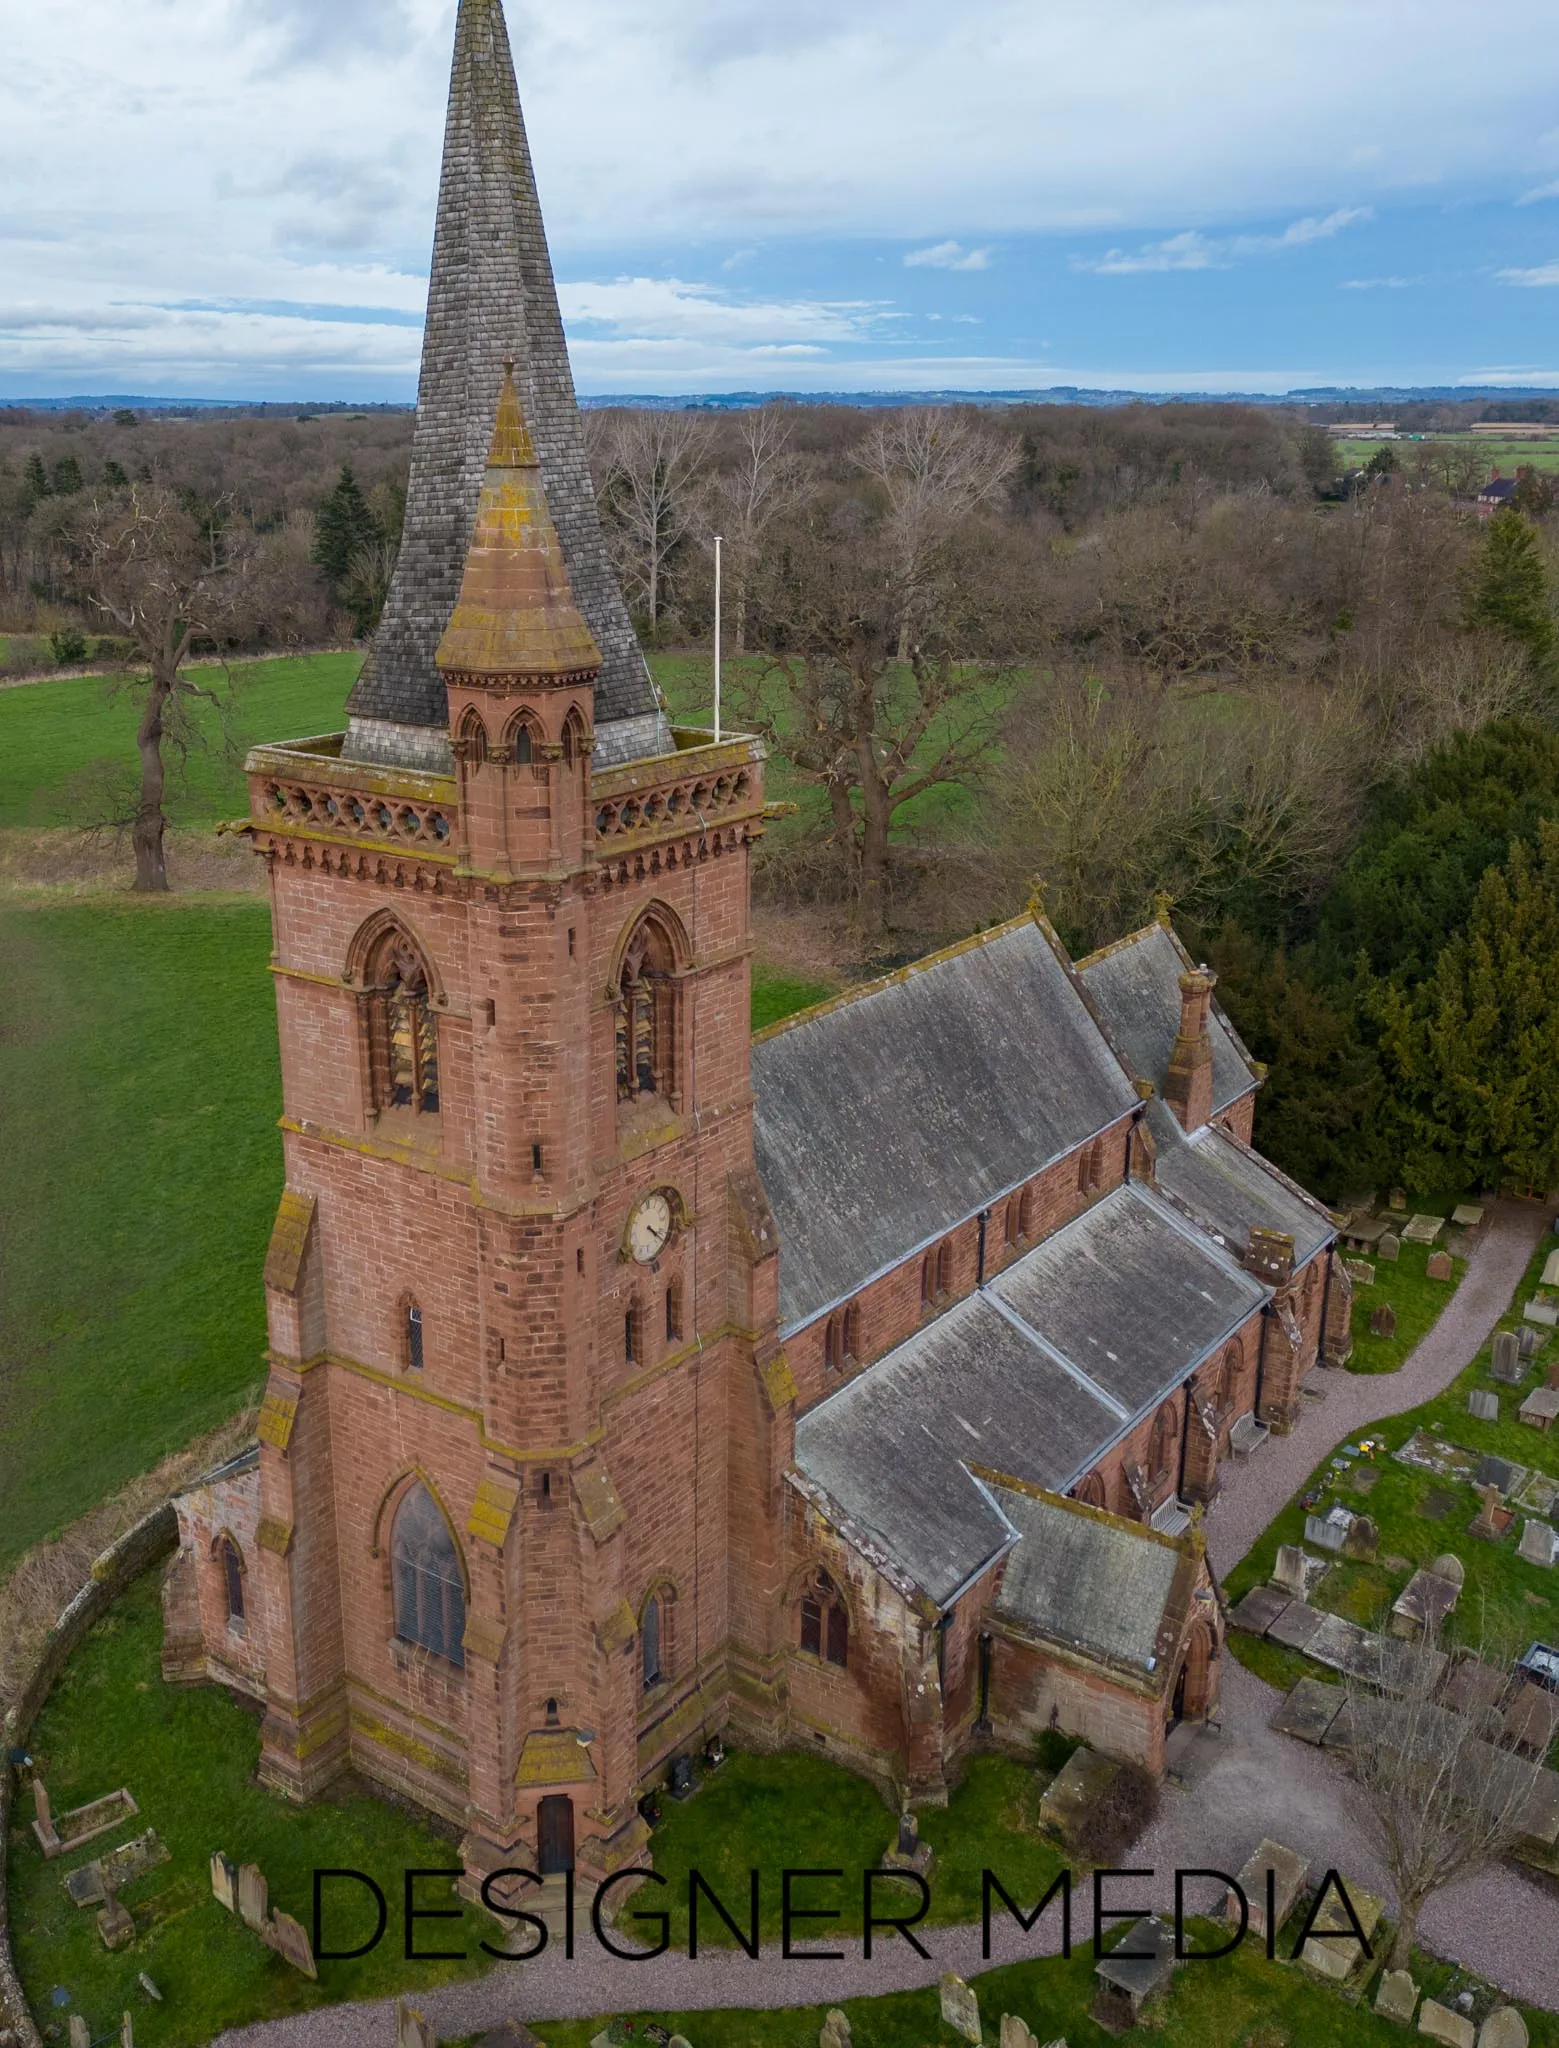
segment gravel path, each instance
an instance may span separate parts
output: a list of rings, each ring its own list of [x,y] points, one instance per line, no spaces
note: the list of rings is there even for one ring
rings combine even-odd
[[[842,1961],[783,1961],[723,1951],[634,1962],[616,1961],[597,1950],[584,1916],[573,1962],[552,1947],[535,1963],[496,1967],[480,1979],[430,1992],[416,2001],[443,2038],[471,2033],[512,2016],[536,2022],[609,2013],[820,2004],[926,1986],[949,1967],[966,1976],[998,1964],[1051,1953],[1060,1944],[1053,1913],[1029,1936],[1009,1922],[994,1929],[990,1961],[982,1958],[979,1928],[959,1927],[925,1933],[929,1962],[896,1939],[881,1940],[868,1963],[855,1942],[841,1941]],[[1134,1865],[1164,1874],[1140,1885],[1117,1882],[1107,1903],[1173,1905],[1173,1870],[1200,1867],[1237,1871],[1261,1836],[1281,1840],[1368,1889],[1386,1891],[1383,1872],[1359,1847],[1346,1775],[1327,1754],[1273,1733],[1267,1725],[1278,1695],[1231,1657],[1224,1661],[1222,1734],[1199,1737],[1184,1764],[1182,1786],[1167,1789],[1157,1822],[1131,1853]],[[1497,1204],[1457,1291],[1434,1328],[1394,1375],[1327,1374],[1328,1398],[1310,1403],[1290,1437],[1273,1439],[1247,1463],[1226,1472],[1224,1490],[1208,1518],[1209,1550],[1220,1574],[1238,1562],[1333,1445],[1436,1395],[1470,1362],[1507,1306],[1544,1227],[1546,1212],[1532,1204]],[[1435,1897],[1422,1917],[1425,1944],[1532,2003],[1559,2011],[1559,1900],[1527,1878],[1501,1866]],[[331,2007],[223,2033],[213,2048],[386,2048],[395,2039],[394,2002]],[[1078,1939],[1088,1939],[1092,1899],[1084,1887],[1075,1914]],[[1188,1911],[1208,1902],[1188,1886]]]

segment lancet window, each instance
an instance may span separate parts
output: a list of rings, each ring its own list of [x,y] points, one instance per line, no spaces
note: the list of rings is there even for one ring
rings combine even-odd
[[[396,1636],[460,1667],[464,1664],[463,1638],[466,1620],[466,1593],[455,1542],[439,1506],[425,1486],[418,1484],[405,1496],[394,1518],[391,1550]]]
[[[670,937],[656,918],[647,915],[635,930],[624,953],[615,993],[615,1050],[617,1095],[620,1102],[630,1103],[647,1096],[672,1097],[675,1085],[676,965]]]

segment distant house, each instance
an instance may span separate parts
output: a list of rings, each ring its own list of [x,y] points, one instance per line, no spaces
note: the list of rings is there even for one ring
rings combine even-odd
[[[1496,466],[1490,479],[1479,492],[1475,502],[1478,516],[1483,519],[1491,518],[1493,514],[1511,503],[1518,487],[1516,478],[1503,477]]]
[[[1326,431],[1333,437],[1339,439],[1378,439],[1399,437],[1395,421],[1365,421],[1361,420],[1328,424]]]

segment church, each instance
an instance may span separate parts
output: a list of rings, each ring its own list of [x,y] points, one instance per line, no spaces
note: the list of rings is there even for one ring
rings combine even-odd
[[[894,1801],[935,1805],[972,1747],[1025,1749],[1052,1727],[1161,1771],[1167,1730],[1215,1707],[1225,1616],[1199,1527],[1223,1465],[1292,1423],[1307,1375],[1346,1356],[1351,1302],[1331,1215],[1251,1148],[1257,1067],[1165,918],[1077,962],[1038,910],[755,1035],[750,1028],[750,864],[766,823],[762,743],[670,723],[636,642],[599,526],[500,1],[461,0],[404,539],[388,605],[338,733],[260,746],[248,760],[250,841],[270,874],[286,1177],[265,1266],[269,1366],[254,1448],[179,1498],[180,1547],[164,1585],[166,1676],[232,1685],[263,1703],[262,1781],[302,1801],[353,1769],[459,1825],[466,1869],[610,1872],[649,1860],[643,1795],[711,1739],[814,1749],[872,1777]]]

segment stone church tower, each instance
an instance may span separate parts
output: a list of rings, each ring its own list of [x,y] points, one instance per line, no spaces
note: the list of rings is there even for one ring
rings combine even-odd
[[[231,1674],[265,1693],[262,1778],[305,1798],[350,1762],[462,1823],[467,1867],[616,1868],[643,1844],[634,1790],[661,1756],[723,1720],[729,1615],[728,1440],[759,1397],[733,1263],[732,1203],[752,1182],[747,861],[763,810],[761,747],[668,728],[605,563],[497,0],[463,0],[404,555],[345,738],[262,748],[251,757],[252,835],[272,878],[287,1183],[267,1268],[270,1340],[253,1529],[233,1528],[225,1655]],[[245,1495],[236,1483],[217,1515],[241,1522]]]

